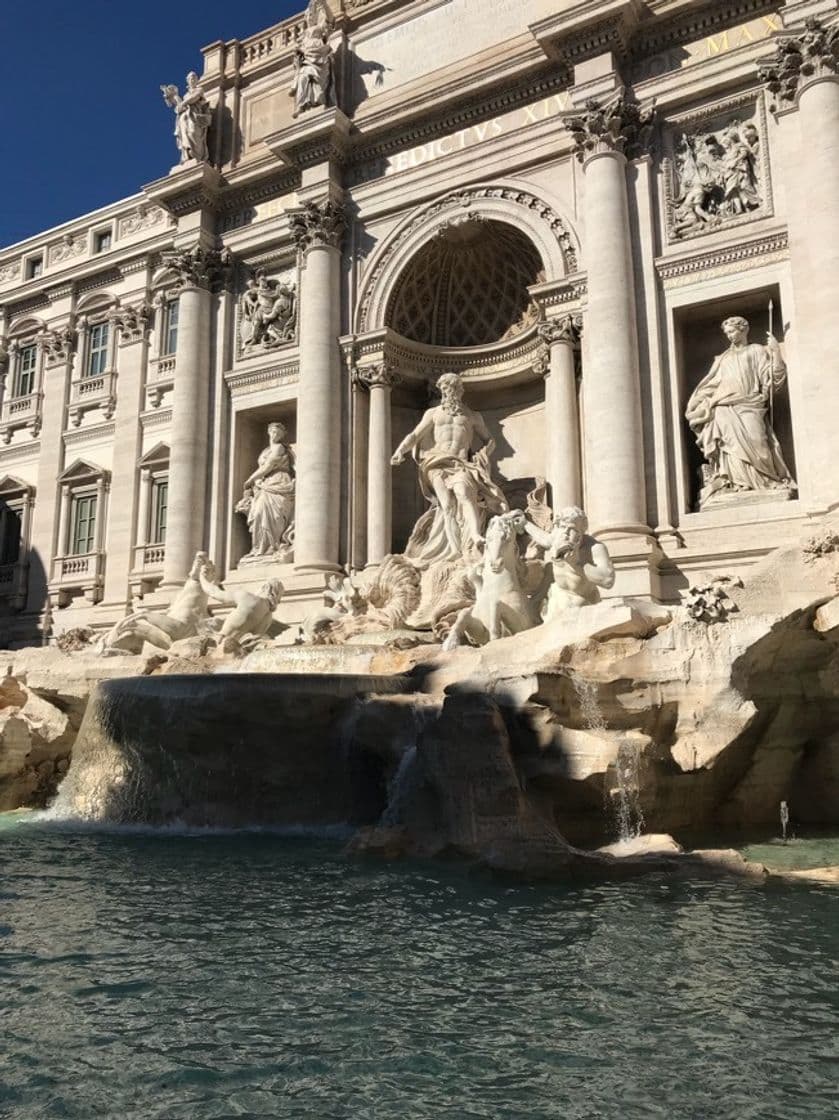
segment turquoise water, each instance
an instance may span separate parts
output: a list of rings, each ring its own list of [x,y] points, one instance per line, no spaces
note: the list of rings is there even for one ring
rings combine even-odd
[[[58,1117],[82,1120],[218,1120],[235,1117],[313,1120],[530,1120],[819,1120],[837,1115],[839,891],[809,885],[754,887],[727,881],[690,882],[658,877],[618,884],[582,883],[556,888],[510,885],[445,867],[350,862],[340,855],[340,845],[269,835],[167,835],[68,831],[7,818],[0,834],[0,1116],[21,1120]]]

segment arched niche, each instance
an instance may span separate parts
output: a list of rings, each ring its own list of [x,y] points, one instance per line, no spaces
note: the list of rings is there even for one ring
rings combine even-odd
[[[375,253],[362,280],[355,322],[356,333],[365,333],[386,328],[389,312],[411,272],[412,261],[418,267],[434,257],[436,242],[448,242],[448,248],[456,247],[459,237],[464,244],[474,237],[475,247],[482,234],[488,235],[490,245],[484,253],[498,253],[501,243],[527,245],[526,257],[541,264],[541,269],[531,269],[545,282],[559,281],[577,271],[579,242],[569,223],[549,204],[527,189],[506,182],[474,186],[451,192],[416,211],[399,226]]]

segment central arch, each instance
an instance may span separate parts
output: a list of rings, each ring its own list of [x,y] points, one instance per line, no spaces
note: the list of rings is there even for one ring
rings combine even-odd
[[[523,277],[519,269],[509,269],[510,248],[522,253],[524,275],[533,275],[531,282],[560,280],[578,271],[578,241],[567,222],[550,205],[530,191],[507,183],[479,185],[454,191],[419,209],[401,224],[374,255],[361,285],[355,323],[357,333],[379,330],[391,324],[388,319],[399,312],[413,328],[439,335],[440,328],[422,321],[422,316],[408,316],[410,284],[419,283],[418,277],[424,272],[426,285],[432,282],[432,263],[441,263],[441,256],[453,256],[459,241],[467,243],[474,237],[474,251],[483,253],[485,263],[493,259],[492,270],[499,279],[496,263],[505,257],[509,263],[501,286],[506,295],[505,308],[521,296],[511,297],[511,291],[522,286]],[[457,329],[466,337],[482,331],[462,323]],[[484,333],[492,331],[484,315]],[[479,251],[478,243],[482,238],[488,243]]]

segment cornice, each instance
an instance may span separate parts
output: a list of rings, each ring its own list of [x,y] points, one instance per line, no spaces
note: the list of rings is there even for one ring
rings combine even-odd
[[[224,379],[231,393],[235,395],[283,385],[296,383],[299,378],[299,362],[296,358],[279,364],[275,363],[258,369],[248,370],[229,370],[224,373]]]
[[[103,423],[97,424],[71,432],[65,432],[63,436],[64,447],[69,447],[103,438],[110,438],[114,436],[116,426],[114,420]]]
[[[664,283],[677,281],[686,277],[716,269],[730,268],[735,265],[742,265],[748,262],[762,263],[761,258],[784,256],[788,253],[788,232],[784,230],[751,240],[707,249],[703,252],[672,258],[659,258],[656,262],[656,268],[659,276]]]

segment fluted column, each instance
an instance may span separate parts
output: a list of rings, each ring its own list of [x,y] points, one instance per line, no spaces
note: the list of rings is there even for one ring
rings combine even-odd
[[[311,202],[292,217],[292,226],[302,259],[299,310],[300,375],[297,408],[297,478],[294,564],[301,569],[333,570],[338,568],[340,536],[341,445],[341,363],[337,339],[340,331],[340,247],[344,226],[343,208],[329,200],[318,204]]]
[[[359,378],[370,388],[367,475],[367,564],[378,564],[390,553],[392,542],[392,454],[391,391],[397,377],[387,363],[383,362],[359,370]]]
[[[580,317],[568,315],[542,324],[538,332],[549,346],[549,363],[545,381],[545,433],[546,461],[545,474],[550,487],[552,508],[556,511],[571,506],[582,505],[579,417],[575,355],[579,341]]]
[[[795,317],[789,378],[800,495],[811,508],[824,508],[837,502],[835,478],[836,417],[839,412],[839,356],[831,331],[839,301],[839,17],[826,22],[813,18],[778,39],[775,56],[759,63],[759,71],[775,101],[773,107],[784,139],[784,161],[780,171],[786,182],[791,269],[796,293]]]
[[[224,254],[198,246],[192,249],[174,253],[166,262],[179,276],[179,320],[173,395],[166,547],[162,588],[174,588],[182,584],[190,569],[195,553],[205,546],[205,519],[207,507],[207,453],[209,426],[210,339],[212,302],[212,288],[227,263]]]
[[[652,126],[651,116],[619,95],[604,103],[587,102],[583,116],[569,122],[584,173],[585,260],[588,288],[586,327],[592,341],[583,372],[583,402],[585,419],[587,506],[593,532],[647,533],[637,322],[625,161],[642,151]]]

